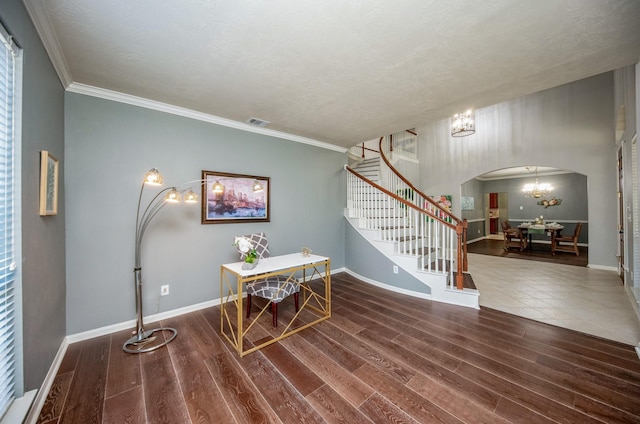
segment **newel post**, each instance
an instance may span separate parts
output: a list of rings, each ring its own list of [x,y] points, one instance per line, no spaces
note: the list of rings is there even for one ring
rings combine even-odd
[[[466,233],[465,229],[466,221],[456,223],[457,245],[457,258],[456,283],[456,287],[459,291],[463,289],[463,281],[464,277],[463,272],[464,267],[463,262],[463,256],[467,256],[463,254],[463,250],[465,243],[463,243],[463,238]]]
[[[463,241],[462,239],[463,247],[463,270],[468,273],[468,258],[467,253],[468,231],[468,223],[467,218],[463,219]]]

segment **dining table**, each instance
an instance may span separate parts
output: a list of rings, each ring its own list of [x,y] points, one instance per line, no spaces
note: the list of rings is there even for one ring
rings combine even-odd
[[[549,234],[551,238],[551,253],[555,255],[556,242],[556,238],[564,227],[564,226],[555,222],[547,223],[538,223],[524,222],[517,226],[519,230],[521,239],[527,236],[527,248],[531,250],[532,236],[534,234]]]

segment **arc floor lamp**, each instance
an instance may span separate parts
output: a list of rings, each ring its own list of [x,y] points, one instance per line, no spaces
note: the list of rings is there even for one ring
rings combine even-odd
[[[174,328],[163,327],[145,331],[143,322],[142,289],[141,246],[146,229],[155,216],[169,203],[180,203],[183,193],[185,203],[197,203],[199,197],[189,188],[179,190],[175,187],[167,187],[157,193],[141,212],[143,191],[146,185],[160,186],[163,182],[163,178],[157,168],[153,168],[145,174],[141,187],[137,207],[135,237],[135,252],[134,277],[136,308],[136,328],[135,335],[126,341],[123,346],[124,351],[130,353],[138,353],[149,352],[165,345],[172,341],[177,336],[177,332]],[[166,333],[164,338],[154,335],[162,332]]]

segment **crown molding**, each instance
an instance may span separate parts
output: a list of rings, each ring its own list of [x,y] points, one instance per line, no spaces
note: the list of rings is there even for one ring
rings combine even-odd
[[[308,138],[270,129],[259,127],[217,116],[203,113],[192,110],[123,93],[74,82],[67,87],[67,91],[105,99],[180,116],[198,120],[245,131],[296,142],[343,153],[348,150],[344,147]]]
[[[72,78],[60,44],[52,25],[45,7],[43,0],[22,0],[49,57],[64,88],[68,88],[72,82]]]
[[[68,91],[146,108],[202,121],[250,132],[309,145],[346,154],[347,148],[317,140],[288,133],[255,126],[249,124],[172,105],[105,89],[74,82],[62,49],[52,25],[43,0],[22,0],[56,72],[64,88]]]

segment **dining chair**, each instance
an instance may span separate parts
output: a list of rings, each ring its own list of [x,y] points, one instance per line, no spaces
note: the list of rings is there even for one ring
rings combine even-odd
[[[578,241],[579,235],[581,231],[582,222],[577,222],[573,235],[563,236],[559,233],[555,238],[554,254],[558,251],[569,252],[574,253],[579,257]],[[570,245],[565,244],[563,245],[559,244],[562,242],[571,243]]]
[[[297,313],[299,309],[299,294],[300,286],[288,276],[284,275],[274,275],[261,279],[259,278],[246,284],[247,296],[247,301],[246,318],[250,318],[252,296],[257,296],[266,299],[271,302],[272,322],[273,327],[277,327],[277,322],[278,304],[291,294],[294,294],[295,310]],[[243,236],[251,241],[252,246],[256,251],[259,260],[270,257],[267,238],[265,233],[255,233]],[[245,260],[246,254],[238,250],[241,260]]]
[[[504,237],[504,250],[509,250],[510,247],[518,247],[522,252],[527,246],[527,235],[526,230],[511,227],[509,220],[503,220],[501,225]]]

